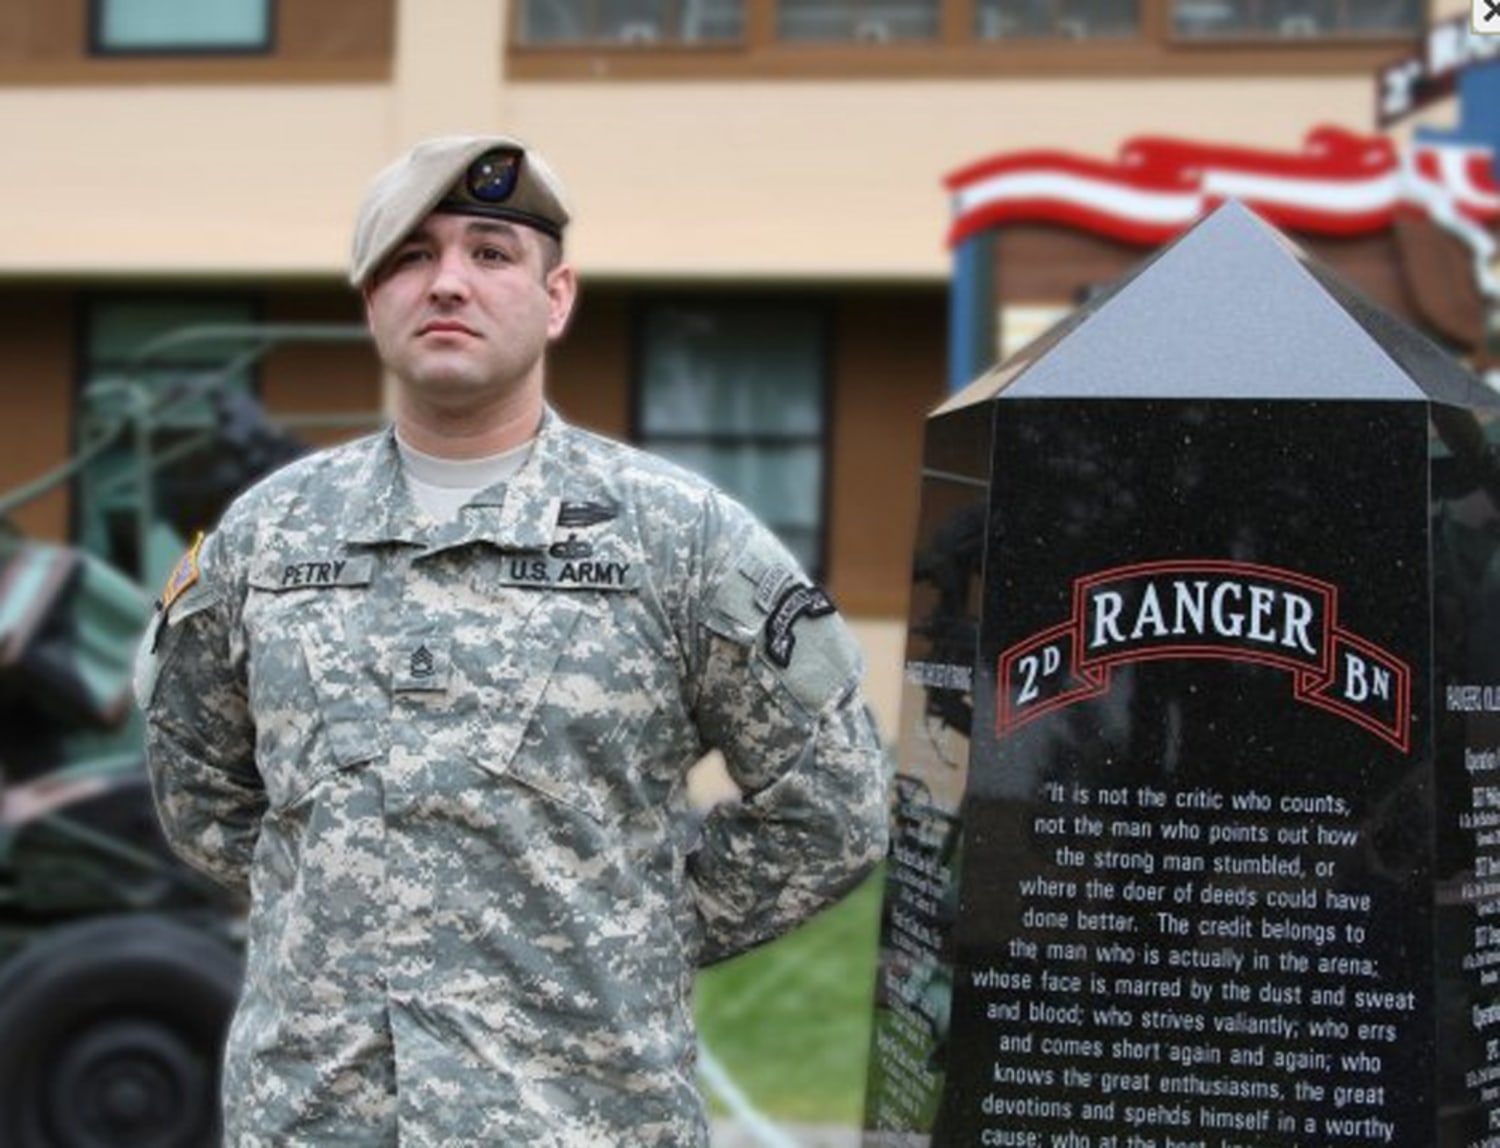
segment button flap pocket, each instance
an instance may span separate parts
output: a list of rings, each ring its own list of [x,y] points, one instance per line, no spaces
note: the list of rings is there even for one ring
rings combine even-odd
[[[325,727],[329,748],[340,770],[370,761],[384,753],[386,748],[384,735],[381,726],[377,723],[366,719],[354,718],[343,719],[331,717],[325,712]]]
[[[389,750],[385,723],[372,710],[373,693],[365,674],[365,657],[340,640],[343,634],[335,635],[311,626],[299,626],[297,630],[311,679],[328,748],[338,768],[343,769],[379,758]]]
[[[502,669],[505,712],[487,715],[480,739],[478,764],[488,772],[515,781],[555,802],[575,808],[598,820],[603,815],[597,798],[584,786],[571,779],[555,762],[567,753],[550,754],[547,750],[547,740],[564,734],[537,715],[559,663],[573,640],[581,618],[587,613],[573,596],[535,593],[536,602],[518,629],[515,654]]]

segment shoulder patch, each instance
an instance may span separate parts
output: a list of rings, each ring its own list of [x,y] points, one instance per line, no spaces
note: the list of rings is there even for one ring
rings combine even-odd
[[[765,624],[765,652],[768,659],[783,669],[789,668],[796,641],[793,629],[799,619],[805,617],[818,618],[834,613],[836,608],[828,595],[819,587],[804,582],[788,586],[783,590],[770,611]]]
[[[707,630],[742,650],[747,673],[773,696],[784,696],[804,716],[817,714],[846,696],[857,686],[863,666],[852,635],[838,616],[834,599],[803,572],[791,555],[763,527],[740,533],[729,556],[730,570],[720,569],[701,621]]]
[[[755,584],[753,599],[755,605],[762,613],[771,614],[787,589],[796,580],[796,572],[787,566],[764,562],[748,557],[741,567],[741,573]]]
[[[199,554],[204,540],[204,533],[199,531],[189,548],[176,565],[169,576],[160,597],[160,609],[164,612],[184,593],[197,582],[200,576]]]

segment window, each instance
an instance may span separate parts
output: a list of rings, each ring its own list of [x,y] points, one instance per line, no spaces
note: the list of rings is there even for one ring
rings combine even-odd
[[[875,42],[932,39],[937,36],[940,6],[938,0],[780,0],[777,10],[777,37],[789,41]]]
[[[1139,0],[978,0],[976,7],[976,31],[981,40],[1000,40],[1033,38],[1063,38],[1078,39],[1134,37],[1140,33]]]
[[[712,43],[738,40],[742,34],[744,18],[741,0],[524,0],[520,8],[519,38],[522,43],[535,45],[597,43],[647,46],[658,43]]]
[[[250,368],[223,371],[244,348],[244,341],[204,339],[164,342],[166,337],[198,327],[247,324],[257,317],[250,300],[120,296],[87,300],[82,313],[79,384],[89,397],[80,403],[77,423],[80,445],[100,440],[108,429],[121,423],[151,430],[152,459],[137,453],[138,442],[127,432],[78,474],[74,500],[74,536],[86,549],[109,558],[124,571],[145,573],[158,567],[193,529],[213,521],[226,498],[241,484],[229,451],[192,449],[193,440],[215,422],[210,398],[193,396],[193,388],[213,376],[229,391],[245,394],[256,382]],[[177,528],[178,537],[164,538],[162,554],[151,553],[152,541],[142,537],[139,511],[145,498]],[[152,403],[149,418],[132,422],[123,418],[144,401]],[[175,463],[159,466],[164,452],[174,449],[185,451]],[[144,361],[141,353],[153,345],[160,349]]]
[[[265,53],[271,50],[272,0],[91,0],[91,49],[97,54],[164,53]]]
[[[1173,31],[1180,37],[1215,38],[1240,37],[1320,37],[1350,35],[1394,36],[1421,32],[1425,4],[1420,0],[1173,0]]]
[[[814,577],[821,572],[823,552],[826,320],[817,308],[795,303],[736,302],[650,305],[641,324],[636,425],[640,445],[708,477],[759,515]]]
[[[868,77],[897,75],[947,77],[1040,76],[1371,75],[1422,32],[1425,0],[522,0],[511,6],[510,72],[516,79],[606,81],[631,78]],[[1225,45],[1243,47],[1242,52],[1218,52]]]
[[[243,341],[194,338],[179,338],[195,328],[248,324],[256,319],[254,305],[247,299],[221,300],[122,297],[90,300],[85,315],[85,342],[82,382],[86,385],[130,378],[159,388],[196,378],[220,367],[243,348]],[[235,384],[247,388],[253,380],[247,371],[234,376]],[[144,365],[140,356],[154,344],[156,348]]]

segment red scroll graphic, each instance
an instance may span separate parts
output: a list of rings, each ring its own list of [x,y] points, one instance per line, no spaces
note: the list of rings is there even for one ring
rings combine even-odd
[[[1159,659],[1210,658],[1259,663],[1290,672],[1294,697],[1358,724],[1407,753],[1410,743],[1411,671],[1406,663],[1338,625],[1338,589],[1331,584],[1287,569],[1225,560],[1195,560],[1144,563],[1109,569],[1075,580],[1072,618],[1005,649],[998,662],[997,730],[1002,736],[1036,717],[1108,690],[1113,665]]]

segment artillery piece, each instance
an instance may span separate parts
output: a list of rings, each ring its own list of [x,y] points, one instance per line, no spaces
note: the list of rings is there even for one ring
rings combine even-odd
[[[247,366],[273,347],[294,341],[355,341],[368,337],[360,326],[194,328],[151,343],[136,357],[139,370],[87,389],[81,397],[79,448],[64,464],[0,499],[0,1003],[0,1144],[24,1148],[201,1148],[217,1142],[219,1055],[240,982],[243,905],[169,853],[157,826],[143,760],[143,725],[129,692],[134,653],[152,612],[152,596],[193,530],[209,525],[228,497],[304,449],[271,423],[243,385]],[[76,545],[62,546],[26,538],[10,526],[15,509],[65,483],[72,483]],[[195,339],[244,347],[218,370],[164,385],[150,366],[162,350]],[[372,415],[312,417],[305,423],[357,425]],[[174,496],[190,486],[196,498]]]

